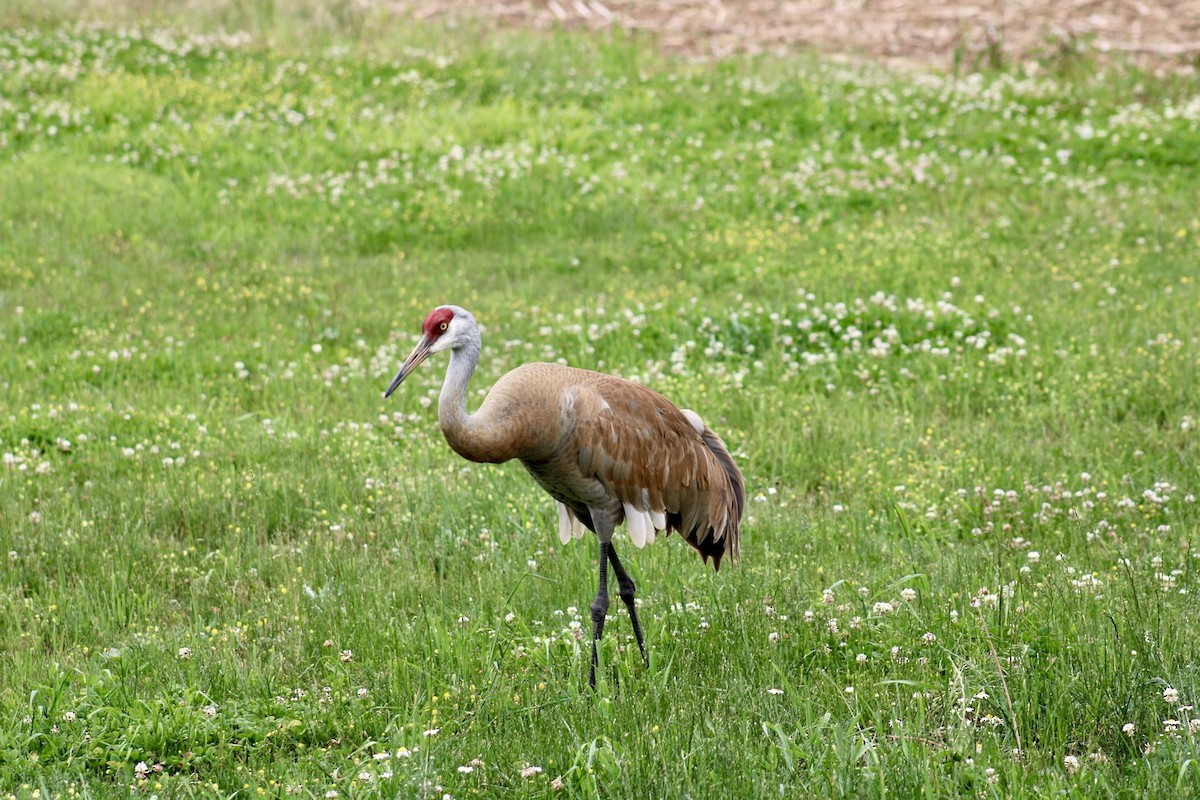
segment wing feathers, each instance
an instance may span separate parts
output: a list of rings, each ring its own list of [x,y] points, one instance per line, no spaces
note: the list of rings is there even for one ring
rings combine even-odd
[[[718,568],[724,555],[738,556],[739,525],[745,508],[744,479],[724,443],[695,412],[680,410],[663,396],[635,383],[598,373],[551,364],[529,364],[507,373],[492,389],[479,412],[494,429],[517,434],[520,447],[485,453],[476,460],[498,461],[518,457],[537,482],[565,507],[559,509],[559,536],[565,541],[600,523],[606,536],[611,523],[626,521],[631,538],[646,544],[659,528],[678,532],[706,560],[711,557]]]
[[[712,556],[716,568],[725,554],[738,555],[738,529],[745,502],[742,476],[720,438],[693,412],[679,410],[660,395],[640,385],[595,373],[576,371],[582,381],[566,390],[572,397],[574,424],[570,433],[578,453],[579,478],[599,482],[606,496],[619,501],[632,542],[642,548],[659,529],[678,531],[706,560]]]

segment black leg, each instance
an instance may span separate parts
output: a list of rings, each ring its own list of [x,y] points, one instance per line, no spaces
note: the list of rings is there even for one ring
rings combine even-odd
[[[600,542],[599,586],[597,595],[590,608],[593,623],[592,656],[589,677],[589,684],[594,690],[596,683],[596,668],[598,661],[597,648],[602,635],[609,602],[607,583],[607,572],[611,544],[606,542]]]
[[[610,542],[608,556],[613,568],[619,587],[619,594],[628,610],[637,642],[645,663],[649,664],[644,643],[643,632],[637,614],[635,602],[635,594],[636,588],[634,582],[625,571]]]

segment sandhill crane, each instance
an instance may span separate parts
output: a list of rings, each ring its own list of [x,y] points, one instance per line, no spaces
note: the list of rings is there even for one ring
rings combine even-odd
[[[434,309],[424,321],[422,336],[383,395],[386,399],[415,368],[433,353],[450,350],[451,358],[439,399],[439,424],[450,446],[464,458],[477,462],[501,463],[515,458],[558,503],[559,535],[563,545],[589,528],[599,540],[599,589],[590,609],[593,629],[589,684],[594,687],[598,642],[602,635],[609,602],[607,580],[611,564],[643,658],[647,657],[635,604],[635,586],[618,557],[612,541],[615,528],[624,520],[631,543],[641,549],[661,531],[676,531],[718,570],[723,555],[739,556],[739,526],[745,504],[744,479],[721,439],[691,410],[681,410],[657,392],[625,379],[556,364],[533,363],[520,366],[499,379],[474,415],[466,411],[467,388],[481,353],[481,336],[475,318],[463,308],[447,304]]]

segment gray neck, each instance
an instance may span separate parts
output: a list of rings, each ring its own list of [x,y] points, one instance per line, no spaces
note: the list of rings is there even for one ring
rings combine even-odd
[[[480,341],[476,338],[469,341],[463,346],[451,351],[451,358],[439,399],[439,422],[447,438],[469,438],[472,417],[467,413],[466,401],[468,385],[479,360],[480,352]]]
[[[513,458],[516,454],[513,448],[512,432],[508,427],[498,424],[489,413],[489,401],[485,400],[476,415],[468,414],[466,401],[468,385],[480,357],[481,343],[478,329],[472,324],[451,352],[450,362],[439,398],[439,422],[444,435],[451,447],[462,456],[470,461],[499,463]]]

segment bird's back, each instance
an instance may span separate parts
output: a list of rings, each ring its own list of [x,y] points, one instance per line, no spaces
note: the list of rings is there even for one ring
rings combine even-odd
[[[514,446],[509,457],[519,458],[537,481],[587,527],[596,530],[592,511],[602,512],[618,523],[625,519],[633,537],[636,526],[678,531],[706,560],[711,556],[717,569],[726,554],[739,555],[738,531],[745,504],[744,480],[722,440],[693,413],[682,411],[661,394],[639,384],[600,373],[553,364],[534,363],[517,368],[497,381],[477,415],[493,426],[504,425]]]

